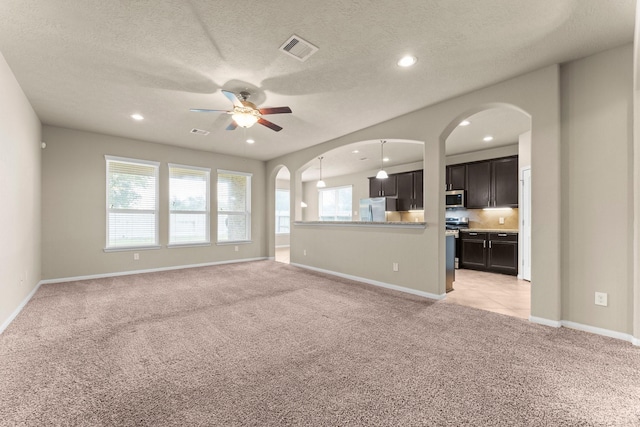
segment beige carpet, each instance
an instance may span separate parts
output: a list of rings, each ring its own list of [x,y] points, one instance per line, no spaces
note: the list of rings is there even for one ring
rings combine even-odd
[[[302,270],[272,261],[257,262],[58,284],[44,285],[0,338],[0,425],[199,426],[461,426],[640,426],[640,349],[621,341],[572,330],[548,328],[503,315],[425,299]]]

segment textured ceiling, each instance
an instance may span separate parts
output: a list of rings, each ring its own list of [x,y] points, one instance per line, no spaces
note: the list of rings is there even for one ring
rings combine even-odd
[[[284,1],[143,0],[112,2],[100,0],[1,0],[0,50],[43,123],[265,160],[309,147],[437,102],[554,63],[564,62],[632,41],[635,11],[635,0],[480,0],[401,0],[390,2],[356,0]],[[219,90],[252,92],[251,100],[262,107],[291,106],[293,113],[268,117],[285,129],[278,133],[258,125],[248,130],[224,131],[230,120],[229,115],[191,113],[188,108],[228,109],[231,105]],[[294,33],[319,47],[319,51],[303,63],[277,50]],[[405,52],[418,56],[418,64],[406,70],[395,65]],[[206,136],[189,134],[193,127],[212,132]],[[137,123],[128,116],[140,112],[146,119]],[[248,136],[257,140],[252,146],[243,142]]]

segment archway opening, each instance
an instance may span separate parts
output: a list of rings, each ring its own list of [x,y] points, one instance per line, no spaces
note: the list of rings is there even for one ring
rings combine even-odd
[[[275,244],[275,261],[288,264],[290,263],[290,245],[291,221],[292,217],[291,212],[291,184],[290,173],[287,167],[282,166],[275,177],[275,226],[274,230],[275,234],[274,240]]]
[[[531,313],[531,205],[530,201],[531,151],[531,116],[516,107],[502,104],[491,104],[463,113],[454,120],[445,133],[445,173],[447,195],[462,193],[464,202],[463,206],[447,207],[445,213],[447,228],[455,229],[455,270],[453,291],[447,294],[447,300],[464,305],[527,319]]]

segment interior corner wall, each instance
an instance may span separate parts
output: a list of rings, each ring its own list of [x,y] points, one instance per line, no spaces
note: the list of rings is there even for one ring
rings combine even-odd
[[[563,281],[562,303],[563,320],[584,324],[628,334],[632,333],[633,303],[633,162],[633,52],[631,44],[562,65],[561,70],[562,177],[562,249]],[[594,305],[595,292],[608,293],[608,305],[604,307]]]
[[[42,278],[48,280],[104,275],[260,258],[266,257],[266,206],[265,162],[154,143],[44,125],[43,136],[48,145],[42,156]],[[160,162],[159,181],[159,237],[160,249],[104,252],[106,241],[106,170],[105,155],[155,161]],[[169,216],[168,162],[194,166],[211,168],[211,246],[204,246],[167,248]],[[216,181],[216,169],[252,173],[251,206],[252,211],[251,232],[252,243],[216,245],[217,224]],[[139,253],[139,260],[134,260],[133,252]]]
[[[0,191],[4,208],[0,210],[0,234],[3,238],[3,243],[0,247],[0,332],[2,332],[27,296],[35,289],[40,280],[41,272],[41,238],[40,234],[41,220],[41,124],[3,56],[0,54],[0,134]]]

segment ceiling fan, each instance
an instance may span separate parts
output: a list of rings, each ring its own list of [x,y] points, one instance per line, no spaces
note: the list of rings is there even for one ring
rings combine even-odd
[[[189,109],[193,112],[223,112],[232,115],[233,122],[225,130],[235,130],[238,126],[248,128],[258,123],[271,129],[277,132],[283,128],[263,118],[263,115],[287,113],[292,113],[292,110],[288,107],[259,108],[254,104],[248,101],[250,95],[249,92],[243,91],[236,95],[235,93],[223,90],[222,92],[233,104],[233,110]]]

